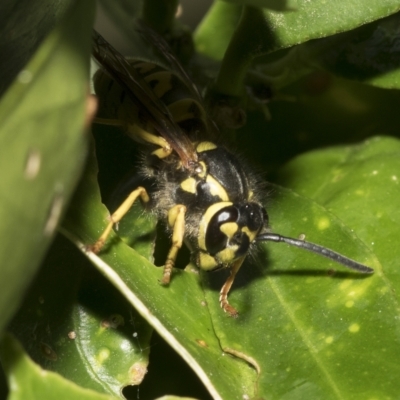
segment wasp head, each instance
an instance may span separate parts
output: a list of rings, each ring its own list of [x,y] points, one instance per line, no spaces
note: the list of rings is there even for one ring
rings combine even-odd
[[[251,243],[253,243],[263,227],[267,225],[268,219],[265,209],[257,203],[249,202],[241,204],[234,204],[230,202],[220,202],[214,204],[207,209],[202,218],[198,237],[199,251],[197,257],[197,264],[201,269],[208,270],[213,270],[222,266],[226,266],[238,259],[246,255],[249,250]]]

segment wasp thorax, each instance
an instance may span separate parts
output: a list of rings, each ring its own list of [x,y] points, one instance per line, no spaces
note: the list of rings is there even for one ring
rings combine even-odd
[[[212,205],[205,213],[202,220],[202,228],[199,237],[199,245],[200,251],[198,257],[198,264],[202,269],[211,270],[230,263],[243,256],[248,252],[250,245],[254,240],[266,222],[264,217],[266,214],[264,208],[256,203],[249,202],[242,204],[233,204],[229,202],[221,202]]]

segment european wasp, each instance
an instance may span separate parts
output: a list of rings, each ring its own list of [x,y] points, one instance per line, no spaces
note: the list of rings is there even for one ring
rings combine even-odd
[[[112,215],[109,224],[92,248],[95,253],[100,251],[114,225],[118,223],[139,197],[145,208],[164,221],[172,242],[164,267],[161,283],[168,286],[178,252],[185,242],[196,264],[201,269],[209,271],[221,268],[230,268],[230,275],[222,287],[219,298],[222,309],[234,318],[239,314],[228,302],[228,294],[238,271],[249,252],[261,241],[282,242],[306,249],[329,258],[361,273],[373,273],[372,269],[324,247],[302,240],[290,238],[269,232],[267,213],[263,205],[263,183],[246,164],[220,143],[218,128],[205,110],[201,95],[180,64],[170,51],[166,42],[148,28],[144,28],[145,37],[163,54],[170,68],[151,62],[138,60],[128,61],[94,30],[93,37],[93,55],[102,68],[94,76],[95,91],[100,95],[99,104],[100,116],[96,122],[118,125],[133,139],[145,145],[147,152],[137,173],[141,185],[135,188]],[[102,119],[102,111],[108,116]]]

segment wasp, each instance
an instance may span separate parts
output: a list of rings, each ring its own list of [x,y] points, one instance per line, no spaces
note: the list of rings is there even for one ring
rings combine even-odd
[[[171,245],[165,263],[161,280],[162,285],[169,285],[177,255],[183,244],[187,246],[197,267],[203,270],[210,271],[222,268],[230,268],[230,274],[221,289],[219,299],[222,309],[232,317],[238,317],[238,312],[228,301],[228,294],[236,276],[247,255],[262,241],[282,242],[305,249],[329,258],[361,273],[373,273],[372,269],[331,250],[303,240],[291,238],[270,232],[267,212],[263,205],[263,183],[252,170],[220,142],[218,127],[208,115],[200,93],[164,40],[148,28],[143,28],[144,35],[169,63],[168,67],[151,62],[138,60],[127,60],[117,51],[97,32],[93,31],[93,56],[101,67],[94,77],[94,86],[99,98],[99,110],[106,110],[110,117],[106,119],[99,117],[96,122],[118,125],[133,139],[145,145],[146,154],[137,172],[141,184],[133,190],[111,216],[108,225],[91,249],[98,253],[104,245],[114,225],[118,223],[139,198],[145,208],[156,215],[158,219],[164,222],[171,239]]]

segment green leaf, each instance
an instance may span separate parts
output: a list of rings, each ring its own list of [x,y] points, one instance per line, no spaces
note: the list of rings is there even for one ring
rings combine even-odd
[[[0,257],[2,282],[7,282],[0,294],[1,318],[1,327],[7,322],[20,303],[22,294],[29,283],[52,238],[65,205],[68,201],[76,184],[83,164],[86,148],[86,139],[84,135],[85,104],[87,99],[90,41],[90,26],[93,15],[93,2],[77,3],[60,26],[48,37],[30,62],[19,75],[0,103],[0,128],[2,132],[0,143],[2,154],[0,158],[0,167],[3,172],[0,187],[1,196],[0,205],[0,236],[2,240],[2,248]]]
[[[207,295],[215,331],[224,350],[248,362],[258,373],[257,385],[259,397],[279,399],[285,396],[289,398],[362,398],[373,389],[383,396],[396,391],[395,387],[385,387],[386,381],[382,373],[375,375],[377,366],[370,356],[371,347],[380,352],[372,345],[371,330],[376,330],[375,340],[385,332],[385,338],[379,337],[380,344],[391,346],[395,337],[395,328],[390,328],[397,311],[393,309],[387,283],[380,273],[380,264],[374,255],[347,225],[318,204],[291,191],[274,186],[273,196],[268,209],[272,231],[286,236],[297,237],[304,233],[307,240],[325,246],[377,269],[373,277],[350,272],[341,266],[314,254],[282,244],[271,243],[263,246],[263,252],[256,263],[242,266],[230,297],[231,304],[240,310],[241,314],[237,320],[221,318],[219,306],[214,300],[219,285],[212,285]],[[380,309],[388,318],[382,329],[375,329],[378,320],[373,316]]]
[[[336,1],[331,9],[324,1],[302,2],[296,11],[283,13],[268,11],[248,6],[243,8],[237,22],[231,25],[231,31],[228,38],[222,36],[229,28],[222,17],[228,14],[230,23],[239,15],[237,6],[231,9],[229,4],[218,5],[213,9],[216,14],[210,17],[211,23],[206,21],[201,25],[196,38],[198,49],[210,56],[219,59],[223,56],[220,70],[215,83],[215,90],[225,96],[236,97],[243,96],[245,78],[249,68],[257,57],[282,49],[318,38],[324,37],[347,31],[372,21],[389,15],[389,3],[383,8],[371,0],[371,7],[362,12],[353,13],[348,10],[349,5],[347,1],[341,4]],[[333,40],[318,42],[302,48],[296,48],[284,58],[266,66],[262,72],[265,76],[265,84],[278,88],[290,83],[300,75],[314,69],[319,65],[317,55],[330,45],[334,47],[340,39],[334,35]],[[397,65],[398,52],[395,46],[389,46],[389,63],[383,63],[387,69]],[[223,32],[219,32],[217,41],[215,35],[221,21],[224,21]],[[211,54],[208,49],[216,47],[221,51],[219,55]],[[383,74],[381,62],[374,70],[375,74]],[[391,7],[393,13],[399,10],[399,4],[392,2]],[[357,57],[357,48],[350,47],[351,56]],[[228,40],[226,46],[223,42],[224,38]],[[367,59],[369,55],[362,57]]]
[[[322,56],[322,66],[328,69],[337,75],[347,78],[367,83],[376,86],[391,89],[400,89],[400,51],[396,44],[400,33],[399,29],[400,13],[398,13],[360,28],[351,33],[351,35],[342,35],[341,41],[337,44],[331,43],[331,47],[326,54]],[[329,43],[329,39],[324,41]]]
[[[375,249],[386,241],[375,238],[374,245],[364,239],[365,221],[354,224],[350,218],[361,208],[353,208],[348,193],[345,218],[318,202],[279,187],[274,187],[268,210],[273,231],[292,237],[305,234],[307,240],[328,247],[374,268],[376,273],[371,277],[355,273],[320,256],[282,244],[266,244],[255,262],[244,265],[238,275],[229,301],[242,313],[236,320],[224,315],[219,306],[218,292],[229,271],[200,275],[200,282],[193,266],[189,265],[185,271],[175,271],[169,288],[160,287],[158,281],[163,273],[127,246],[113,234],[99,257],[90,253],[86,254],[97,267],[121,292],[139,312],[191,366],[215,398],[230,398],[257,397],[280,398],[285,394],[291,398],[303,398],[308,395],[314,398],[365,398],[366,393],[375,393],[378,397],[395,396],[397,368],[382,363],[386,353],[400,354],[396,337],[398,308],[392,293],[392,284],[382,271],[385,266],[384,261]],[[86,244],[94,242],[105,226],[107,213],[99,204],[99,197],[94,193],[95,175],[94,170],[82,183],[80,198],[76,198],[64,224],[69,235],[77,237]],[[351,166],[353,171],[365,164],[363,159]],[[378,154],[383,149],[378,145],[374,151]],[[315,171],[324,168],[310,165]],[[371,202],[375,192],[371,188]],[[346,184],[343,191],[349,193]],[[371,348],[375,355],[371,359]],[[72,239],[80,246],[78,239]]]
[[[395,0],[387,0],[383,1],[373,0],[364,1],[361,8],[357,0],[343,0],[332,2],[327,2],[323,0],[308,1],[304,0],[298,0],[296,10],[288,12],[280,12],[263,10],[265,20],[265,24],[255,25],[249,20],[248,25],[250,30],[256,31],[258,36],[264,39],[257,48],[253,47],[254,43],[242,42],[243,47],[250,45],[250,49],[246,49],[245,54],[250,50],[256,54],[261,54],[296,45],[314,39],[324,37],[353,29],[362,25],[387,16],[396,12],[400,9],[399,3]],[[197,48],[202,52],[213,58],[222,59],[239,20],[241,8],[237,5],[219,1],[214,3],[211,9],[197,30],[196,37]]]
[[[66,15],[74,1],[72,0],[55,1],[51,0],[3,0],[0,5],[0,52],[2,55],[0,62],[0,96],[5,90],[34,53],[40,44],[60,20]]]
[[[66,239],[59,235],[54,242],[42,265],[41,269],[23,303],[9,328],[22,343],[34,361],[44,368],[57,372],[66,378],[83,387],[119,397],[122,389],[127,385],[139,385],[147,371],[148,359],[152,329],[131,307],[121,295],[95,270],[84,256]]]
[[[392,251],[396,248],[400,218],[396,200],[399,194],[399,178],[398,174],[400,159],[400,141],[394,138],[386,137],[375,137],[364,142],[357,146],[337,147],[305,154],[293,160],[281,171],[281,179],[284,183],[300,193],[308,196],[333,212],[353,229],[357,229],[358,235],[377,255],[385,267],[385,275],[396,288],[400,284],[396,266],[397,262]]]
[[[107,396],[90,390],[84,389],[64,379],[60,375],[50,372],[44,371],[31,360],[23,351],[21,346],[11,335],[7,334],[3,338],[0,344],[0,357],[8,380],[10,392],[8,400],[31,399],[33,400],[38,399],[43,400],[58,399],[60,400],[73,398],[85,400],[112,400],[116,397]]]
[[[227,49],[229,42],[238,23],[242,12],[242,6],[219,1],[218,1],[213,3],[210,9],[199,25],[195,33],[195,43],[198,51],[214,59],[221,60]],[[217,30],[219,35],[214,35],[214,40],[211,40],[213,33]],[[222,16],[224,22],[220,23]]]
[[[214,326],[222,347],[243,358],[260,370],[258,384],[260,397],[279,398],[364,398],[372,393],[377,397],[396,397],[400,348],[397,337],[399,308],[396,292],[399,282],[396,264],[395,244],[399,236],[400,216],[396,200],[399,196],[398,172],[400,141],[392,138],[375,138],[357,146],[350,146],[312,152],[298,157],[283,170],[279,181],[291,186],[303,196],[275,187],[268,208],[273,232],[294,237],[304,233],[307,240],[324,245],[375,268],[375,276],[369,277],[346,272],[344,268],[311,254],[282,244],[268,244],[267,270],[244,265],[230,299],[232,304],[244,311],[237,321],[220,318],[218,306],[211,299],[216,294],[209,290],[207,300],[213,316]],[[335,269],[336,273],[330,276],[326,267]],[[391,364],[387,363],[387,353],[391,354]]]
[[[286,86],[313,71],[318,67],[326,69],[338,76],[370,84],[379,87],[393,89],[400,87],[399,69],[400,53],[396,46],[396,41],[398,36],[400,12],[388,17],[360,27],[351,31],[329,37],[307,42],[293,48],[285,55],[279,59],[264,63],[258,68],[276,89]]]

